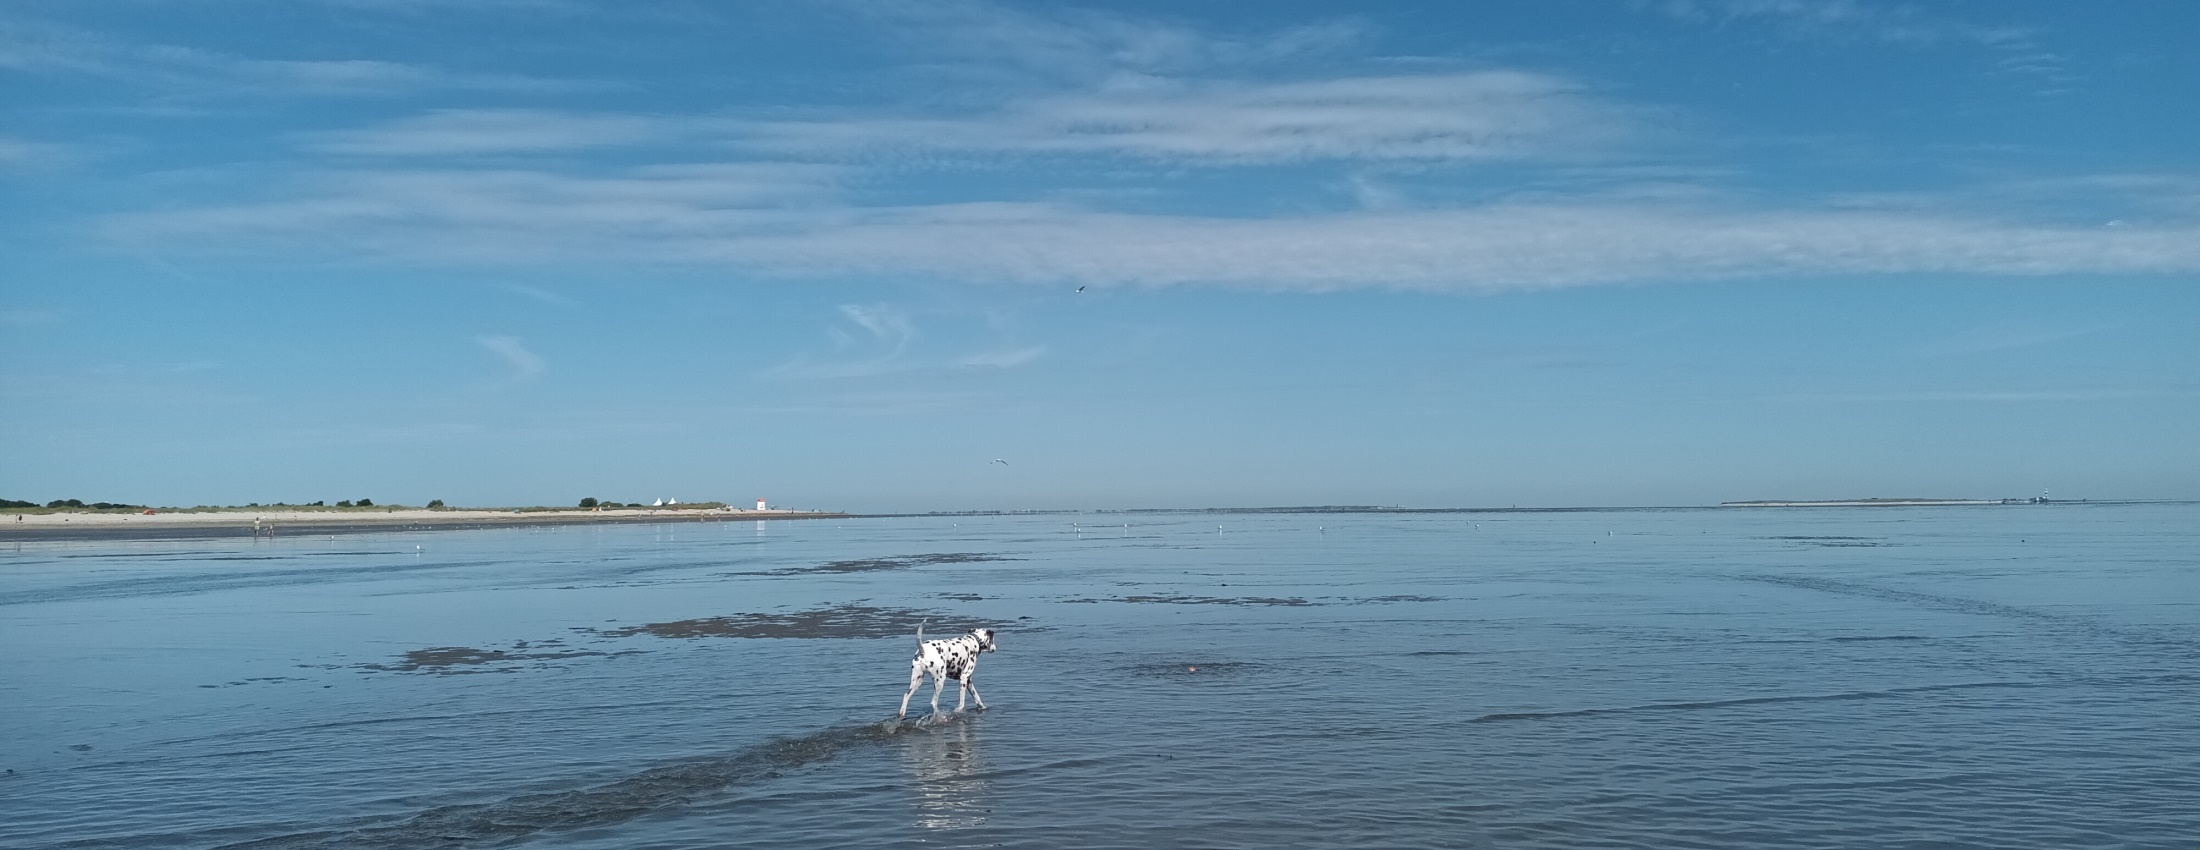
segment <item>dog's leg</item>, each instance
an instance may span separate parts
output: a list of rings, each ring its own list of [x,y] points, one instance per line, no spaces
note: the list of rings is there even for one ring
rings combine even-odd
[[[966,677],[963,681],[963,686],[969,693],[975,702],[977,708],[981,710],[987,709],[970,676],[966,675]]]
[[[931,707],[933,716],[939,714],[939,700],[942,689],[946,680],[944,673],[936,673],[933,677],[933,689]]]
[[[912,678],[908,689],[901,704],[899,715],[902,719],[906,717],[907,707],[909,700],[919,688],[923,680],[924,670],[920,664],[912,663]]]
[[[966,681],[958,682],[958,700],[955,712],[960,714],[964,709],[969,687]]]

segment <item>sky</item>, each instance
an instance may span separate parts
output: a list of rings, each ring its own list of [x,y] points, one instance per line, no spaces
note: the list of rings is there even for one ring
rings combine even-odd
[[[1685,505],[1768,498],[1947,497],[2200,498],[2200,4],[1829,0],[1545,0],[1479,3],[692,2],[688,0],[14,0],[0,14],[0,498],[182,505],[331,501],[512,505],[673,498],[857,511],[1344,505],[1435,507]]]

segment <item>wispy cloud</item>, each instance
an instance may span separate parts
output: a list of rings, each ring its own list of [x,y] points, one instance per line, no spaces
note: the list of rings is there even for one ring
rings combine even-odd
[[[840,304],[838,312],[847,325],[827,329],[839,350],[831,359],[803,355],[763,371],[763,376],[783,380],[833,380],[900,375],[943,375],[981,370],[1000,370],[1023,366],[1045,355],[1043,346],[998,346],[949,357],[917,354],[913,349],[919,333],[910,314],[889,304]],[[999,321],[987,321],[999,333]]]
[[[541,302],[558,306],[570,306],[574,303],[572,299],[564,295],[528,285],[516,284],[503,284],[503,289]]]
[[[889,356],[901,354],[915,336],[914,325],[906,314],[885,304],[844,304],[839,307],[840,313],[850,321],[867,332],[875,339],[889,347]]]
[[[1004,369],[1024,365],[1040,358],[1045,354],[1046,349],[1040,345],[992,350],[977,352],[963,356],[956,361],[959,366]]]
[[[351,155],[395,156],[456,155],[566,151],[634,143],[651,138],[657,122],[640,116],[511,109],[478,110],[439,110],[369,128],[308,134],[309,146],[323,152]]]
[[[429,66],[363,58],[263,59],[176,45],[129,43],[65,27],[27,22],[0,22],[0,67],[28,73],[84,74],[149,88],[171,96],[190,96],[379,94],[435,88],[498,91],[569,91],[603,89],[605,84],[594,81],[540,78],[521,75],[457,73]]]
[[[978,0],[858,0],[842,4],[901,50],[937,61],[983,63],[989,71],[1054,82],[1098,80],[1124,72],[1166,75],[1238,70],[1336,54],[1363,43],[1371,36],[1367,26],[1354,19],[1334,19],[1261,32],[1220,34],[1159,20],[1086,9],[1056,7],[1040,10]]]
[[[525,346],[520,338],[514,335],[477,335],[474,342],[506,363],[511,368],[513,377],[518,380],[532,379],[546,370],[546,364],[544,360]]]
[[[68,149],[61,145],[33,141],[17,137],[0,136],[0,170],[15,169],[25,169],[47,164],[66,157]]]
[[[1677,19],[1720,26],[1759,24],[1798,40],[1863,40],[1897,46],[1967,45],[2000,54],[1993,67],[1999,73],[2035,78],[2051,84],[2042,93],[2058,92],[2079,77],[2070,71],[2068,58],[2040,46],[2039,34],[2029,27],[1982,24],[1938,13],[1918,5],[1867,0],[1652,0],[1638,3]]]
[[[530,266],[546,263],[635,262],[729,268],[786,277],[910,276],[967,281],[1157,286],[1194,284],[1309,291],[1372,287],[1466,292],[1637,282],[1920,273],[2001,275],[2188,274],[2200,271],[2200,228],[2183,221],[2116,228],[2029,222],[1952,209],[1858,209],[1716,198],[1646,199],[1589,195],[1400,210],[1356,210],[1264,218],[1139,214],[1064,204],[985,203],[890,206],[800,205],[787,199],[810,197],[780,174],[695,166],[690,180],[659,171],[611,178],[574,177],[535,172],[432,172],[343,177],[315,196],[271,203],[134,214],[110,222],[117,239],[253,251],[343,249],[395,261]]]
[[[1566,77],[1517,69],[1379,76],[1294,67],[1291,82],[1245,70],[1342,49],[1365,35],[1348,22],[1239,38],[1116,15],[1032,12],[983,2],[849,4],[853,16],[906,25],[906,48],[1018,68],[1058,61],[1091,71],[1055,76],[980,104],[812,112],[801,120],[509,109],[433,111],[386,123],[304,137],[308,161],[252,201],[180,205],[107,218],[101,232],[122,244],[257,255],[330,254],[400,263],[528,268],[552,264],[632,264],[715,269],[776,278],[916,278],[976,282],[1149,286],[1202,285],[1305,291],[1369,288],[1470,292],[1664,281],[1933,273],[1995,275],[2184,274],[2200,271],[2200,207],[2187,184],[2101,186],[2099,208],[2158,212],[2117,226],[2023,217],[2024,204],[1978,204],[1947,191],[1899,199],[1797,198],[1775,201],[1679,176],[1623,187],[1544,181],[1535,195],[1414,198],[1363,175],[1386,169],[1454,170],[1502,160],[1517,168],[1573,164],[1658,167],[1609,150],[1638,136],[1656,109],[1615,102]],[[993,196],[1002,182],[973,181],[925,196],[894,189],[862,194],[898,158],[972,161],[994,168],[1008,156],[1057,157],[1123,173],[1290,164],[1327,165],[1355,178],[1321,183],[1328,199],[1237,215],[1152,212],[1161,205],[1056,191]],[[2009,45],[2012,37],[1857,0],[1690,0],[1656,6],[1675,17],[1863,28],[1893,41],[1902,25],[1982,44]],[[529,168],[435,159],[436,168],[394,167],[376,158],[572,152],[621,145],[620,161],[663,160],[665,143],[717,142],[716,155],[759,160],[626,166],[548,158]],[[857,307],[843,329],[899,355],[911,333]],[[361,66],[328,77],[403,78],[406,72]],[[911,197],[978,199],[911,203]]]
[[[755,143],[769,151],[836,155],[881,155],[907,151],[930,152],[1113,155],[1169,160],[1258,163],[1312,160],[1454,160],[1507,159],[1585,151],[1608,145],[1628,135],[1633,123],[1625,109],[1599,102],[1576,85],[1551,75],[1506,71],[1344,78],[1288,83],[1177,80],[1151,77],[1119,78],[1104,90],[1044,97],[976,117],[957,119],[844,118],[755,124],[748,132]]]
[[[1773,25],[1797,37],[1858,37],[1896,44],[1927,44],[1945,42],[1965,42],[1995,46],[2021,42],[2028,36],[2023,28],[1981,25],[1934,14],[1913,5],[1862,0],[1661,0],[1645,4],[1669,16],[1685,20],[1721,24],[1757,22]]]
[[[1942,354],[1971,354],[2007,351],[2055,343],[2097,334],[2109,328],[2102,325],[2075,327],[2050,327],[2034,323],[2005,322],[1970,329],[1950,336],[1928,347],[1928,352]]]
[[[2132,400],[2191,396],[2193,392],[2162,388],[2092,388],[2088,389],[2026,390],[1933,390],[1884,392],[1788,394],[1769,397],[1776,401],[1808,403],[1959,403],[2012,404]]]
[[[915,367],[904,358],[917,334],[915,324],[908,314],[888,304],[869,304],[843,304],[838,307],[838,314],[861,335],[853,334],[839,326],[829,328],[827,334],[843,349],[856,348],[860,352],[828,359],[800,356],[765,370],[765,377],[792,380],[816,380],[858,378],[909,371]]]

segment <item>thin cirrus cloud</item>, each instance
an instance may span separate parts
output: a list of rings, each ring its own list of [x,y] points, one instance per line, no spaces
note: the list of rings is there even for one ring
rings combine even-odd
[[[1919,45],[1946,42],[1965,42],[1994,46],[2023,43],[2027,34],[2020,28],[1991,26],[1935,15],[1910,5],[1859,2],[1855,0],[1664,0],[1647,5],[1675,19],[1721,24],[1748,21],[1763,21],[1779,27],[1789,34],[1802,37],[1861,37],[1889,43]]]
[[[1967,329],[1926,348],[1927,353],[1953,355],[1996,353],[2047,345],[2092,335],[2108,330],[2108,325],[2094,325],[2071,327],[2050,327],[2027,323],[2006,322]]]
[[[307,134],[308,148],[325,153],[374,156],[417,156],[560,152],[632,144],[660,137],[666,123],[639,116],[610,114],[587,114],[521,109],[441,110],[368,128]]]
[[[510,74],[457,73],[430,66],[363,58],[286,60],[263,59],[177,45],[133,43],[53,24],[0,21],[0,67],[26,73],[93,76],[174,95],[193,96],[385,94],[433,89],[450,89],[513,92],[561,92],[599,90],[607,86],[595,81],[544,78]]]
[[[535,172],[414,172],[337,178],[315,196],[256,204],[139,213],[109,221],[108,235],[127,242],[193,243],[211,249],[321,251],[337,245],[358,256],[386,261],[533,266],[549,263],[627,262],[721,268],[781,277],[894,276],[999,283],[1064,283],[1137,286],[1198,285],[1307,291],[1377,288],[1467,292],[1680,280],[1928,273],[1997,275],[2186,274],[2200,271],[2200,229],[2181,223],[2107,227],[2028,222],[1952,209],[1862,209],[1693,198],[1666,200],[1588,195],[1454,207],[1336,212],[1260,218],[1125,213],[1068,204],[1000,203],[864,206],[829,201],[817,167],[802,165],[667,166],[602,179]]]
[[[475,343],[502,361],[510,368],[515,379],[524,380],[534,378],[546,370],[547,364],[541,357],[527,348],[519,337],[510,335],[487,334],[475,336]]]
[[[1127,156],[1144,159],[1256,164],[1318,160],[1474,160],[1543,157],[1608,147],[1638,132],[1637,112],[1598,100],[1573,82],[1551,75],[1510,71],[1351,77],[1283,83],[1173,79],[1126,74],[1097,89],[1025,99],[972,115],[950,118],[844,115],[808,120],[747,121],[707,116],[651,116],[516,109],[439,110],[366,128],[306,134],[310,150],[340,155],[421,156],[540,153],[711,140],[802,159],[876,158],[907,154]]]
[[[1177,74],[1258,67],[1335,55],[1365,43],[1372,34],[1366,25],[1354,19],[1333,19],[1258,33],[1218,34],[1158,20],[1085,9],[1054,8],[1044,12],[976,0],[863,0],[840,5],[901,51],[926,57],[926,64],[943,63],[960,71],[994,77],[1006,84],[1052,81],[1087,82],[1125,72],[1140,74]]]
[[[1500,160],[1514,167],[1658,165],[1636,148],[1661,110],[1612,100],[1565,76],[1512,69],[1378,75],[1350,71],[1280,80],[1248,70],[1352,44],[1349,25],[1239,41],[1118,17],[1043,17],[982,3],[884,4],[882,12],[966,34],[946,47],[988,67],[1015,68],[1047,56],[1084,71],[1017,88],[978,107],[812,111],[801,120],[698,110],[666,116],[522,109],[438,110],[368,127],[298,136],[309,158],[260,200],[205,201],[108,217],[99,230],[114,241],[260,256],[334,254],[383,262],[528,267],[577,263],[709,268],[760,278],[915,278],[963,282],[1140,286],[1208,285],[1307,292],[1367,288],[1473,292],[1665,281],[1932,273],[1989,275],[2184,274],[2200,271],[2200,215],[2146,201],[2164,188],[2104,184],[2102,210],[2162,210],[2159,216],[2111,227],[2024,218],[2036,205],[1967,203],[1958,191],[1877,204],[1723,190],[1688,182],[1433,204],[1357,180],[1362,209],[1328,210],[1318,195],[1255,216],[1126,209],[1097,195],[1080,204],[987,195],[987,181],[933,181],[949,188],[917,203],[902,185],[868,196],[859,190],[909,175],[901,161],[1014,170],[1017,157],[1056,157],[1165,185],[1171,168],[1220,170],[1262,165],[1422,169],[1461,176]],[[1684,18],[1698,9],[1832,27],[1916,22],[1837,2],[1710,1],[1667,8]],[[853,328],[884,342],[882,317],[848,314]],[[571,154],[613,147],[628,166]],[[480,162],[467,156],[533,153],[560,157]],[[702,152],[726,162],[667,162]]]
[[[2060,92],[2060,86],[2080,79],[2070,70],[2068,58],[2042,47],[2037,36],[2026,28],[1983,24],[1941,15],[1913,5],[1858,2],[1854,0],[1664,0],[1645,5],[1678,20],[1722,26],[1744,23],[1762,23],[1791,38],[1802,40],[1867,40],[1900,47],[1927,48],[1942,45],[1968,45],[1995,52],[1994,73],[2035,78],[2057,86],[2046,91]]]
[[[828,359],[800,356],[762,371],[762,376],[784,380],[834,380],[907,374],[992,369],[1010,369],[1033,362],[1045,354],[1044,346],[1002,347],[980,350],[949,358],[910,356],[910,351],[919,334],[911,315],[887,303],[866,304],[844,304],[837,307],[841,318],[861,332],[860,336],[837,327],[827,329],[839,349],[868,349],[870,353],[853,358]]]
[[[1029,346],[976,352],[957,359],[957,365],[967,367],[1005,369],[1012,368],[1033,362],[1043,356],[1046,350],[1043,346]]]
[[[896,356],[903,352],[916,335],[914,324],[905,313],[883,304],[843,304],[838,309],[843,316],[889,348],[888,357]]]
[[[1630,134],[1635,121],[1628,111],[1596,100],[1576,85],[1551,75],[1506,71],[1360,77],[1278,83],[1126,77],[1098,90],[1040,97],[983,114],[951,119],[836,118],[832,120],[761,122],[740,130],[751,144],[772,152],[814,155],[884,155],[902,151],[930,153],[1116,155],[1151,159],[1254,163],[1318,160],[1461,160],[1521,158],[1604,147]]]

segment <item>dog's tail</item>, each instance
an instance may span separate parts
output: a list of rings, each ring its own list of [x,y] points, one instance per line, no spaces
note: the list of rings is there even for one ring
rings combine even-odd
[[[922,620],[917,628],[917,643],[920,649],[923,647],[923,631],[924,625],[928,623],[928,619]]]

